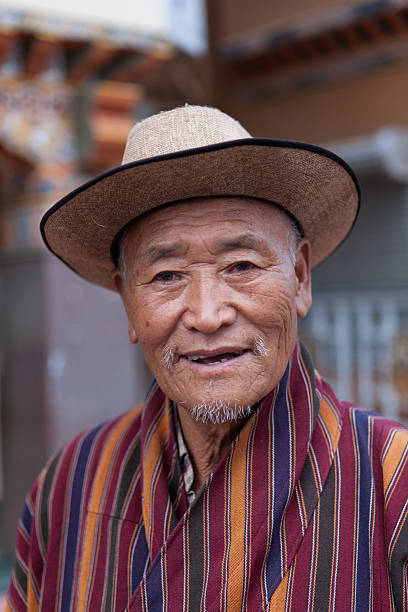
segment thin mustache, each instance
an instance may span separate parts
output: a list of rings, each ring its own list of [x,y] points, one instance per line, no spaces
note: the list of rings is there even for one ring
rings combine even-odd
[[[266,357],[268,353],[268,351],[266,347],[264,339],[260,336],[258,336],[254,338],[253,345],[253,349],[252,349],[255,355],[262,357]]]
[[[166,345],[162,351],[162,362],[164,366],[168,369],[172,368],[178,361],[181,354],[174,348]],[[251,351],[257,356],[266,357],[268,353],[265,343],[264,339],[260,336],[255,336],[249,344]]]
[[[176,358],[176,350],[168,346],[165,346],[162,351],[162,362],[167,369],[169,369],[173,366],[174,366],[178,358]]]

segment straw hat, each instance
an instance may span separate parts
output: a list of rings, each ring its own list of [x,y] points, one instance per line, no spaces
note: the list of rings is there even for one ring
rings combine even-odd
[[[234,119],[213,107],[185,106],[152,116],[136,124],[129,134],[122,163],[74,190],[48,210],[41,221],[41,233],[48,248],[66,264],[83,277],[106,288],[113,289],[111,277],[117,255],[118,237],[125,226],[141,214],[165,204],[202,196],[243,196],[261,199],[279,204],[295,217],[312,246],[312,266],[316,265],[328,256],[345,238],[353,226],[359,207],[359,188],[354,174],[344,161],[332,153],[314,145],[290,141],[253,137]]]

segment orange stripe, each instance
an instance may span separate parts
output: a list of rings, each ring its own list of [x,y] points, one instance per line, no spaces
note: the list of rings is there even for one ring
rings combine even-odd
[[[275,591],[272,596],[270,601],[269,612],[284,612],[286,605],[286,599],[288,583],[288,571],[283,578]]]
[[[169,429],[169,419],[168,410],[165,409],[160,420],[157,425],[155,431],[150,440],[148,448],[144,451],[143,466],[143,517],[146,535],[149,540],[149,534],[154,532],[154,525],[150,526],[152,504],[154,497],[154,491],[151,490],[153,476],[158,460],[163,449],[164,442],[168,435]],[[151,549],[151,541],[149,541],[149,551]]]
[[[119,440],[130,423],[140,411],[140,406],[127,414],[115,427],[111,433],[102,455],[94,481],[94,485],[90,500],[84,533],[84,538],[83,555],[81,561],[78,589],[78,611],[87,609],[87,589],[91,573],[93,554],[100,517],[96,513],[101,512],[101,506],[104,493],[108,484],[108,476],[114,454]]]
[[[340,434],[340,429],[339,424],[334,411],[332,407],[325,397],[322,395],[320,403],[320,408],[319,412],[322,419],[325,425],[331,440],[332,447],[334,453],[336,450]],[[332,454],[328,446],[329,455]]]
[[[35,612],[39,610],[39,603],[36,596],[32,586],[31,580],[32,579],[28,578],[28,582],[27,603],[27,609],[31,612]]]
[[[404,430],[398,430],[395,435],[388,449],[383,462],[383,472],[384,492],[385,496],[391,481],[394,476],[407,445],[408,441],[408,433]]]
[[[230,514],[231,538],[228,565],[227,609],[230,610],[240,609],[243,595],[244,573],[244,559],[245,529],[246,517],[245,513],[246,501],[246,456],[249,436],[251,431],[254,416],[246,424],[241,432],[239,440],[233,452],[231,467],[231,499]],[[249,496],[251,492],[247,492]]]

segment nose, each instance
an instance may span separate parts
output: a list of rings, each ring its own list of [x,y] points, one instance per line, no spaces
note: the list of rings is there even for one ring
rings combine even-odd
[[[210,334],[215,332],[222,327],[231,325],[235,322],[237,315],[237,311],[229,299],[229,293],[228,289],[221,281],[203,276],[195,279],[191,284],[185,296],[186,300],[185,307],[182,317],[182,321],[185,327],[191,331],[198,331],[205,334]]]

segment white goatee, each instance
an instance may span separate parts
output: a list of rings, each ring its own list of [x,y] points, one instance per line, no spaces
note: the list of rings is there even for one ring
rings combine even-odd
[[[246,406],[228,403],[221,400],[210,400],[194,406],[189,411],[196,420],[204,423],[221,424],[240,420],[247,417],[252,413],[252,409],[250,405]]]

